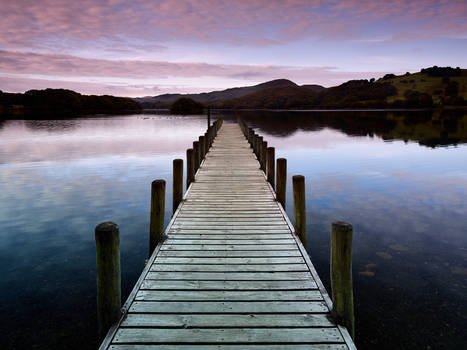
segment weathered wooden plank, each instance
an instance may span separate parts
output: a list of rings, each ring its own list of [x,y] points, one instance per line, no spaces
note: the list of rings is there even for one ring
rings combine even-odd
[[[258,301],[251,302],[245,301],[232,302],[222,301],[212,301],[182,302],[184,301],[170,302],[166,301],[162,302],[155,302],[149,301],[145,302],[135,301],[131,306],[129,311],[133,313],[225,313],[244,313],[248,314],[259,313],[323,313],[330,312],[326,304],[321,301]]]
[[[221,240],[199,239],[195,240],[183,239],[172,239],[170,235],[169,235],[167,240],[167,244],[178,245],[188,245],[195,244],[207,246],[208,245],[254,245],[263,244],[286,245],[295,243],[294,239],[283,239],[269,240],[265,239],[243,240]],[[178,232],[174,230],[170,232]]]
[[[172,343],[197,343],[201,344],[206,343],[267,343],[271,344],[290,343],[336,343],[343,342],[343,338],[337,328],[286,328],[279,331],[275,328],[251,328],[231,329],[227,328],[209,329],[169,329],[147,328],[120,328],[114,338],[114,343],[157,343],[161,344]]]
[[[317,287],[315,282],[311,280],[294,281],[294,283],[290,283],[290,281],[228,281],[224,280],[218,281],[182,280],[157,280],[145,280],[141,286],[141,290],[288,290],[311,289],[316,289]]]
[[[307,272],[240,272],[174,272],[152,272],[150,271],[147,276],[147,279],[157,280],[161,279],[168,280],[214,280],[237,281],[275,281],[284,280],[288,281],[311,280],[311,275]]]
[[[198,264],[153,264],[151,267],[151,271],[163,271],[167,272],[178,271],[205,272],[274,272],[297,271],[308,271],[308,268],[306,264],[281,264],[276,265],[264,264],[248,265],[244,264],[232,265],[220,265]]]
[[[213,264],[217,265],[224,264],[288,264],[304,264],[305,262],[302,257],[274,257],[270,258],[256,257],[251,257],[246,258],[242,257],[235,257],[221,258],[217,257],[197,258],[171,257],[167,257],[159,256],[155,260],[155,264]]]
[[[136,296],[135,301],[321,301],[323,299],[319,290],[290,290],[284,291],[280,290],[270,291],[266,290],[250,291],[211,291],[199,290],[195,291],[191,290],[186,291],[172,290],[168,291],[160,290],[140,290]]]
[[[191,250],[189,251],[198,250],[235,250],[240,251],[255,250],[253,251],[264,250],[270,251],[279,250],[296,249],[297,246],[296,243],[292,244],[283,244],[279,245],[262,243],[264,244],[236,245],[238,244],[226,244],[222,245],[216,244],[207,245],[199,244],[173,244],[165,243],[161,248],[162,251],[167,250]]]
[[[283,327],[297,328],[306,327],[335,327],[335,323],[331,321],[328,316],[321,314],[280,314],[276,315],[264,314],[250,314],[246,315],[224,314],[186,315],[188,314],[160,314],[156,316],[149,314],[129,314],[122,324],[123,327],[160,327],[183,328],[204,328],[208,327],[213,328],[231,328],[240,325],[244,328],[249,327],[272,327],[270,328]]]
[[[294,249],[295,250],[291,250],[259,251],[239,251],[225,250],[221,251],[209,250],[180,251],[174,250],[164,250],[159,252],[158,256],[161,257],[165,256],[178,257],[242,257],[303,257],[298,250]]]
[[[201,239],[222,240],[226,240],[230,239],[237,240],[241,239],[252,240],[259,238],[262,239],[274,240],[279,239],[287,239],[290,237],[290,233],[280,234],[274,233],[270,233],[258,232],[253,235],[240,231],[235,233],[223,234],[208,232],[201,234],[194,234],[189,231],[179,231],[175,233],[170,233],[170,239]]]
[[[349,348],[344,344],[285,344],[253,345],[249,344],[233,345],[218,344],[218,345],[168,345],[155,345],[139,344],[135,345],[127,344],[112,344],[109,349],[112,350],[345,350]]]

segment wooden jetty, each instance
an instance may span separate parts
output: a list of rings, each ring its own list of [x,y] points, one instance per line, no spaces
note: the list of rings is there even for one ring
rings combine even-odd
[[[122,316],[117,324],[111,327],[99,349],[117,350],[248,350],[356,349],[346,328],[336,324],[331,314],[332,303],[288,217],[267,180],[259,162],[238,124],[223,123],[211,147],[165,231],[164,238],[156,247],[122,310]]]

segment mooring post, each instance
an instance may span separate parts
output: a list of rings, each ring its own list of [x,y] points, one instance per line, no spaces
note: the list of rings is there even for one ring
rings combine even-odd
[[[200,165],[199,158],[199,143],[198,141],[194,141],[193,144],[193,150],[194,170],[194,174],[196,174],[197,170],[198,170]]]
[[[261,168],[266,175],[267,163],[267,141],[263,141],[262,148],[262,157],[261,155],[262,161]]]
[[[253,149],[253,137],[254,133],[253,129],[249,128],[248,133],[248,141],[250,144]]]
[[[158,243],[161,239],[163,233],[164,225],[165,203],[165,190],[166,184],[165,180],[156,180],[152,182],[151,191],[151,200],[150,223],[150,231],[149,252],[149,256],[151,256]]]
[[[188,190],[189,185],[193,182],[194,182],[194,164],[193,153],[193,149],[189,148],[191,149],[187,149],[186,153],[187,163],[187,170],[186,187]]]
[[[199,164],[201,165],[203,158],[204,160],[205,152],[205,147],[204,136],[199,136]]]
[[[274,190],[275,188],[275,148],[273,147],[268,147],[267,150],[267,170],[268,168],[267,175],[267,179],[268,181],[271,185]]]
[[[207,112],[207,118],[208,128],[210,127],[211,113],[210,108],[208,105]]]
[[[97,270],[97,306],[98,328],[99,340],[103,339],[112,325],[116,323],[120,319],[121,297],[121,281],[120,258],[119,235],[119,229],[118,225],[112,222],[105,222],[96,226],[95,232]]]
[[[352,278],[352,242],[353,230],[352,225],[345,222],[333,222],[331,229],[331,266],[330,270],[333,307],[332,313],[338,324],[345,326],[354,340],[355,338],[355,325]]]
[[[183,160],[181,159],[176,159],[174,160],[173,161],[173,212],[174,214],[183,198]]]
[[[286,197],[286,192],[287,170],[287,160],[284,158],[278,158],[277,161],[276,185],[276,191],[277,199],[281,204],[284,209],[285,209]]]
[[[299,237],[306,249],[306,221],[305,188],[305,180],[304,176],[300,175],[296,175],[292,177],[293,187],[294,209],[295,232]]]
[[[207,131],[204,135],[205,153],[205,157],[208,152],[210,147],[209,140],[209,136]]]
[[[262,165],[262,152],[263,142],[263,138],[264,137],[260,136],[258,138],[258,148],[257,153],[258,151],[257,158],[260,164],[261,167]]]

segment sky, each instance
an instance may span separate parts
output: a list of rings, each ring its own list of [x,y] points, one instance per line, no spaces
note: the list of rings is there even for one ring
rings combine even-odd
[[[353,0],[331,1],[309,0],[91,0],[0,0],[0,90],[7,92],[23,92],[31,89],[66,88],[86,94],[109,94],[119,96],[151,96],[167,93],[187,93],[220,90],[232,87],[253,85],[274,79],[285,78],[300,84],[319,84],[327,87],[338,85],[350,79],[378,78],[387,73],[417,72],[422,68],[435,65],[467,68],[467,2],[463,0]]]

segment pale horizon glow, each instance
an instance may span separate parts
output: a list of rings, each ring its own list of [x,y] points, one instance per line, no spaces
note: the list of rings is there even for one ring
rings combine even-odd
[[[239,0],[234,2],[225,0],[190,1],[186,0],[135,0],[131,2],[120,0],[84,0],[76,3],[63,0],[20,0],[13,2],[2,0],[0,30],[0,90],[7,92],[22,92],[32,89],[65,88],[88,94],[110,94],[118,96],[151,96],[166,93],[195,93],[256,84],[279,78],[289,79],[298,84],[319,84],[327,87],[337,85],[351,79],[379,78],[387,73],[416,72],[432,65],[460,67],[467,62],[467,3],[463,0],[416,0],[409,2],[404,0],[363,2],[355,0],[330,1],[310,0]]]

